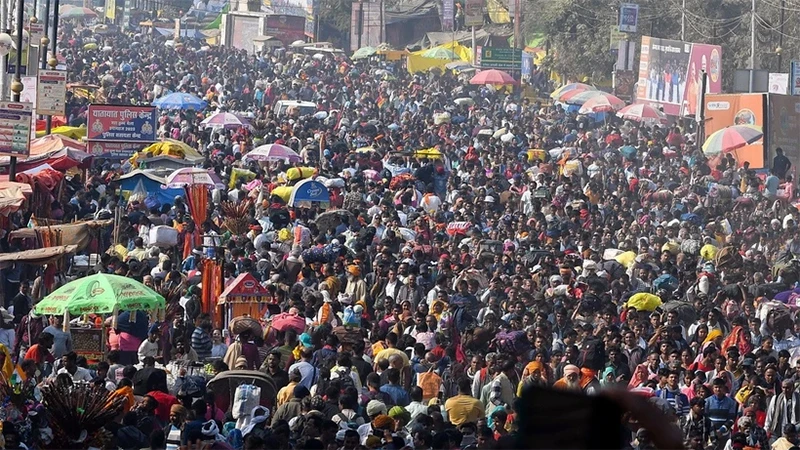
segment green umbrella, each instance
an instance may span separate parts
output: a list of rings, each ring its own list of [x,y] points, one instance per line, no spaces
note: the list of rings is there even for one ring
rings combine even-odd
[[[122,276],[106,274],[98,274],[80,278],[65,285],[46,297],[33,308],[37,314],[58,315],[63,314],[66,308],[70,314],[77,315],[88,313],[107,314],[117,311],[131,310],[145,310],[165,307],[165,299],[153,290],[135,280]]]
[[[362,59],[367,58],[376,54],[378,50],[374,47],[368,46],[359,49],[355,51],[351,59],[355,60],[358,59]]]
[[[421,56],[428,58],[452,60],[460,59],[453,51],[442,47],[435,47],[423,52]]]

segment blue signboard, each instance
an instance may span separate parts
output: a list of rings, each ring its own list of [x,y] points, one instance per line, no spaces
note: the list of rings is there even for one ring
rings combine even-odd
[[[526,82],[530,80],[533,73],[533,55],[524,51],[521,55],[521,79]]]
[[[156,106],[102,105],[90,105],[88,110],[87,127],[87,140],[93,141],[156,142],[157,118]]]

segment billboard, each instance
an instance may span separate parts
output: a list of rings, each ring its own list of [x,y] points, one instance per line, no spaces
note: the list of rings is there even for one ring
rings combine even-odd
[[[620,5],[619,20],[619,32],[636,33],[637,29],[639,13],[639,4],[623,3]]]
[[[105,105],[93,105],[89,106],[87,122],[88,126],[87,137],[88,141],[115,141],[138,142],[152,142],[156,141],[157,118],[155,106]]]
[[[637,102],[662,107],[667,115],[695,115],[701,83],[701,73],[705,70],[708,76],[706,93],[720,93],[722,88],[721,67],[721,46],[701,44],[643,36],[641,43],[637,96]]]
[[[484,19],[483,13],[484,1],[482,0],[466,0],[464,10],[465,8],[465,26],[479,26],[483,25]]]
[[[779,147],[783,149],[785,155],[792,163],[792,168],[796,170],[800,161],[800,99],[788,95],[768,94],[768,102],[769,120],[767,134],[768,144],[767,159],[769,167],[775,155],[775,149]]]
[[[752,125],[765,127],[765,111],[766,107],[765,94],[710,94],[705,97],[705,137],[709,136],[713,133],[726,127],[734,125]],[[763,139],[732,152],[739,166],[746,161],[750,162],[750,168],[757,169],[765,167],[764,154],[764,144]]]
[[[351,46],[351,51],[355,51],[363,47],[369,46],[376,47],[383,42],[384,36],[383,3],[373,2],[353,2],[351,12],[350,42]]]

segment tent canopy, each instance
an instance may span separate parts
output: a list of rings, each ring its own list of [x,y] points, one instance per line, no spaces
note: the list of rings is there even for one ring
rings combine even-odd
[[[323,183],[310,179],[305,179],[296,184],[293,190],[288,203],[289,206],[294,206],[304,202],[313,203],[311,202],[330,203],[330,193]]]
[[[261,285],[251,273],[245,272],[232,281],[219,297],[219,304],[223,304],[227,302],[252,301],[256,301],[260,297],[264,297],[268,295],[268,291]]]
[[[14,262],[20,262],[41,265],[51,263],[68,254],[74,253],[78,247],[74,245],[64,245],[62,246],[39,248],[20,252],[0,254],[0,266]]]

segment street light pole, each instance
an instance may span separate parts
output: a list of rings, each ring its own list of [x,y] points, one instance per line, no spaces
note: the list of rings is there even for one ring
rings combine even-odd
[[[14,80],[11,85],[11,90],[13,93],[13,102],[20,102],[21,93],[23,89],[23,85],[21,79],[22,55],[23,51],[23,31],[24,9],[24,0],[17,0],[16,31],[16,66],[14,74]],[[9,170],[9,181],[15,181],[17,160],[16,156],[11,156]]]
[[[55,70],[57,65],[57,56],[56,58],[57,50],[58,29],[59,11],[60,4],[59,0],[54,0],[53,21],[51,47],[51,56],[48,62],[51,68]]]

